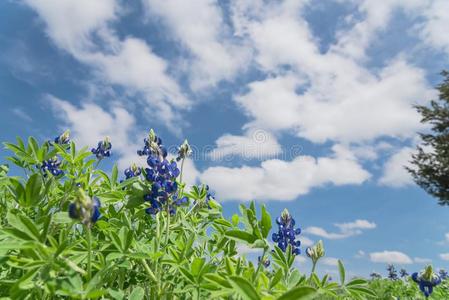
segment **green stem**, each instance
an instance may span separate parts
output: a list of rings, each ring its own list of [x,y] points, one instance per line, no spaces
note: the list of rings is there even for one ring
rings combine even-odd
[[[169,199],[167,199],[166,208],[167,219],[166,222],[166,229],[165,244],[168,245],[170,231],[169,227],[170,223],[170,212]]]
[[[87,240],[88,250],[87,273],[87,278],[89,282],[91,278],[91,262],[92,246],[91,229],[89,225],[86,226],[87,230]]]
[[[263,255],[262,253],[261,259],[258,263],[258,266],[256,271],[253,277],[253,281],[256,281],[262,265],[263,263],[264,258],[265,260],[265,256],[266,254],[267,248],[264,248]]]
[[[180,182],[182,185],[183,171],[185,158],[183,158],[181,163],[180,174]]]
[[[158,281],[157,281],[156,277],[148,265],[145,259],[143,259],[141,260],[145,270],[149,276],[152,281],[153,281],[157,284]]]

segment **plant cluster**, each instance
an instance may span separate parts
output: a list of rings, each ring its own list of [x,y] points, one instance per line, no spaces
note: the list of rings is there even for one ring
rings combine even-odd
[[[138,154],[147,158],[147,166],[132,165],[124,171],[124,178],[120,176],[116,164],[108,173],[99,168],[100,162],[111,158],[112,144],[107,137],[90,151],[86,148],[78,149],[67,132],[50,141],[40,144],[31,136],[26,143],[19,137],[16,143],[5,143],[5,147],[14,154],[7,158],[15,167],[10,171],[7,165],[0,166],[0,297],[8,299],[267,299],[378,299],[377,294],[368,287],[368,281],[361,278],[346,280],[343,264],[339,261],[339,282],[334,282],[328,274],[321,278],[315,273],[315,266],[324,254],[324,247],[321,241],[306,251],[314,266],[311,274],[294,266],[295,257],[300,254],[299,229],[287,209],[276,220],[278,231],[272,234],[273,245],[269,239],[273,219],[262,204],[259,214],[253,201],[248,206],[240,205],[240,214],[234,214],[229,220],[223,217],[221,205],[216,201],[207,185],[187,186],[182,179],[184,161],[192,151],[186,141],[180,147],[175,159],[171,159],[160,138],[151,130]],[[259,259],[255,262],[238,253],[239,244],[260,251]],[[23,171],[24,176],[12,176],[11,172]]]

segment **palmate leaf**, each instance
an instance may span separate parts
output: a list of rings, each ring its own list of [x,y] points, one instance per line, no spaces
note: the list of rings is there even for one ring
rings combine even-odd
[[[230,238],[238,240],[247,242],[247,243],[251,244],[255,242],[257,238],[252,234],[245,231],[239,230],[230,230],[226,232],[226,236]]]
[[[144,289],[141,287],[135,287],[129,297],[129,300],[142,300],[144,297],[144,293],[145,295]]]

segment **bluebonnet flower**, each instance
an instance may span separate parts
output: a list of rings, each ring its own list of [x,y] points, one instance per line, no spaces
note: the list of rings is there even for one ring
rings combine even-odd
[[[48,172],[52,174],[54,176],[58,176],[64,174],[64,172],[60,169],[61,163],[57,157],[53,157],[45,161],[44,160],[40,166],[39,166],[43,173],[45,177],[47,176]]]
[[[73,219],[80,220],[86,225],[89,226],[97,222],[97,221],[101,216],[100,210],[101,206],[100,200],[95,196],[91,198],[86,195],[83,190],[79,189],[77,199],[73,202],[69,204],[68,211],[69,217]]]
[[[150,130],[149,136],[145,140],[145,144],[143,150],[139,150],[138,155],[147,155],[147,162],[148,166],[145,170],[145,178],[152,184],[150,192],[144,196],[144,201],[148,202],[151,205],[145,211],[150,214],[155,214],[162,210],[163,207],[168,208],[170,214],[174,214],[176,211],[176,206],[182,205],[188,201],[187,197],[178,199],[178,185],[176,178],[180,175],[180,171],[175,160],[169,161],[167,159],[167,152],[160,138],[156,136],[153,130]]]
[[[63,145],[71,143],[70,142],[70,132],[71,131],[67,130],[60,135],[55,138],[54,141],[55,144]]]
[[[263,265],[266,268],[270,266],[270,261],[267,257],[263,257],[263,258],[260,256],[258,256],[258,263]]]
[[[389,264],[387,267],[388,274],[388,278],[392,280],[396,280],[398,279],[398,275],[395,267],[393,266],[395,265]]]
[[[162,156],[160,157],[166,158],[168,153],[167,152],[166,148],[162,145],[162,140],[157,136],[156,135],[153,129],[151,129],[147,138],[144,139],[144,146],[142,150],[138,150],[137,153],[140,156],[148,156],[153,155],[157,157]]]
[[[281,216],[276,219],[276,222],[278,226],[278,232],[272,234],[272,238],[273,242],[277,243],[278,247],[284,252],[286,251],[288,245],[291,244],[292,254],[296,255],[300,254],[300,241],[296,240],[296,236],[300,234],[301,230],[299,227],[295,229],[295,221],[289,213],[287,209],[282,212]]]
[[[112,145],[108,136],[103,141],[99,141],[97,147],[98,148],[93,148],[92,147],[91,152],[96,155],[97,159],[101,160],[102,159],[105,157],[109,157],[111,155],[111,151]]]
[[[416,282],[419,286],[419,288],[426,298],[430,296],[432,294],[433,290],[434,287],[441,283],[441,277],[434,273],[431,266],[427,266],[425,270],[424,271],[419,273],[417,272],[413,273],[411,277],[414,282]]]
[[[400,273],[399,271],[400,275],[400,277],[403,278],[408,276],[409,275],[407,271],[404,269],[400,269]]]
[[[192,154],[192,151],[190,146],[187,140],[185,140],[182,145],[178,148],[178,151],[176,161],[178,161],[178,162],[184,159]]]
[[[448,272],[443,269],[440,269],[439,271],[439,275],[441,279],[441,280],[445,280],[445,279],[449,278],[448,273]]]
[[[375,272],[373,272],[369,275],[373,280],[375,279],[379,279],[383,277],[379,274],[380,273]]]
[[[129,168],[125,169],[124,173],[126,178],[127,179],[138,176],[141,174],[141,168],[137,167],[137,165],[136,164],[132,164]]]

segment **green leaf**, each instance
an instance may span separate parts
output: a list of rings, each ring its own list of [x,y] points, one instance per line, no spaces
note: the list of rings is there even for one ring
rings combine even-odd
[[[360,293],[374,297],[377,297],[377,294],[372,290],[366,287],[360,286],[352,286],[347,288],[351,291],[355,291],[359,293]]]
[[[278,298],[278,300],[291,300],[293,299],[297,300],[304,299],[309,299],[313,297],[316,293],[316,289],[311,287],[304,286],[300,286],[300,287],[295,288],[285,293]]]
[[[57,212],[53,214],[52,221],[53,223],[58,224],[68,224],[74,221],[69,217],[69,216],[67,212],[63,212],[61,211],[62,212]]]
[[[338,260],[338,266],[340,278],[341,285],[344,285],[345,279],[345,269],[343,264],[341,260]]]
[[[231,231],[227,231],[225,235],[230,238],[238,240],[244,241],[250,244],[254,243],[257,238],[253,235],[245,231],[239,230],[229,230]]]
[[[238,225],[239,221],[239,216],[236,214],[234,214],[231,219],[233,225],[236,226]]]
[[[118,177],[118,169],[117,164],[114,164],[112,171],[111,180],[111,185],[115,185],[117,181]]]
[[[41,197],[42,181],[42,177],[39,173],[35,173],[28,179],[25,190],[25,202],[27,207],[37,205],[40,201]]]
[[[108,292],[111,297],[116,300],[123,300],[124,298],[124,293],[121,291],[117,291],[110,289],[108,289]]]
[[[142,300],[144,297],[144,289],[141,287],[135,287],[129,297],[129,300]]]
[[[205,261],[203,258],[194,258],[194,259],[191,266],[191,274],[196,277],[199,275],[204,265]]]
[[[282,269],[278,269],[272,279],[270,283],[269,288],[271,289],[279,283],[282,278],[283,274]]]
[[[367,281],[364,279],[359,278],[355,279],[347,283],[346,286],[349,287],[355,285],[362,285],[367,284]]]
[[[215,274],[207,274],[204,276],[206,280],[213,282],[225,288],[232,288],[231,284],[224,278],[222,276]]]
[[[261,228],[263,237],[266,238],[267,238],[270,231],[272,227],[272,223],[270,214],[267,211],[265,205],[262,205],[261,212],[262,210],[261,224]]]
[[[257,292],[254,287],[250,282],[243,278],[238,276],[230,276],[229,278],[229,282],[233,287],[238,294],[245,300],[256,300],[260,299],[260,298]]]

